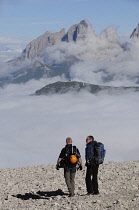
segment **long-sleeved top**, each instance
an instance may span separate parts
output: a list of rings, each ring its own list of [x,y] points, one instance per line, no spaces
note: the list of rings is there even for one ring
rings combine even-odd
[[[95,154],[94,149],[94,147],[96,143],[96,141],[93,141],[89,142],[87,145],[86,143],[85,153],[85,157],[86,161],[87,161],[94,158]]]

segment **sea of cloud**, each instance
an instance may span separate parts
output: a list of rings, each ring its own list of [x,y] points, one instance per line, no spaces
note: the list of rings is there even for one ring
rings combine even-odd
[[[4,37],[0,36],[0,68],[2,64],[2,63],[14,59],[18,56],[20,56],[21,53],[27,44],[31,39],[29,36],[28,38],[22,37],[14,37],[16,38]]]
[[[107,92],[101,92],[97,95],[93,95],[87,92],[82,92],[78,94],[69,93],[62,95],[36,96],[31,96],[35,91],[50,83],[58,81],[65,81],[64,77],[57,77],[53,78],[44,78],[38,81],[32,80],[25,84],[10,84],[0,89],[0,114],[1,118],[0,125],[1,130],[0,135],[1,142],[0,153],[0,168],[15,167],[51,163],[55,164],[61,149],[65,144],[65,139],[69,136],[73,138],[73,143],[78,146],[84,162],[85,139],[87,135],[94,135],[95,139],[104,143],[107,152],[105,161],[115,161],[138,160],[138,151],[139,149],[138,140],[139,111],[138,107],[139,101],[138,92],[133,92],[114,94],[109,95]],[[72,56],[81,59],[70,67],[70,73],[71,79],[96,84],[116,86],[139,86],[139,40],[135,39],[129,40],[123,43],[118,36],[116,31],[113,27],[109,27],[98,36],[92,31],[89,32],[85,40],[77,43],[64,43],[47,49],[44,53],[46,63],[56,63],[64,62]],[[12,68],[6,67],[2,63],[0,76],[4,76],[10,72]]]
[[[107,151],[105,161],[113,161],[138,160],[138,152],[139,148],[138,139],[139,111],[138,107],[139,101],[138,92],[132,92],[124,94],[110,95],[104,92],[95,95],[85,92],[78,94],[71,93],[62,95],[40,96],[29,96],[38,89],[47,84],[60,80],[61,78],[55,77],[57,78],[49,79],[45,78],[38,81],[33,80],[25,84],[12,84],[0,89],[0,114],[1,118],[0,125],[1,130],[0,135],[1,142],[0,153],[0,168],[15,167],[52,163],[55,163],[61,150],[65,145],[65,139],[69,136],[73,138],[73,144],[77,145],[84,161],[85,140],[88,135],[93,135],[97,141],[103,142]]]

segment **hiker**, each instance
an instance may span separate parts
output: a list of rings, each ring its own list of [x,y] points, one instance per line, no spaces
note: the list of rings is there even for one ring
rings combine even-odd
[[[57,162],[56,169],[58,170],[60,166],[61,165],[59,164],[64,162],[64,176],[65,180],[69,193],[69,197],[70,197],[74,196],[75,182],[75,176],[77,163],[79,165],[79,169],[82,170],[82,161],[80,153],[77,147],[76,146],[72,146],[72,138],[68,137],[67,139],[66,137],[66,146],[62,149],[58,159]]]
[[[94,142],[94,137],[92,136],[88,136],[86,139],[86,145],[85,154],[86,164],[85,164],[87,168],[86,173],[86,180],[85,178],[86,184],[87,194],[90,195],[90,194],[95,195],[99,194],[98,185],[98,176],[97,178],[98,172],[99,164],[96,164],[94,157],[94,146],[95,146],[97,142],[95,140]]]

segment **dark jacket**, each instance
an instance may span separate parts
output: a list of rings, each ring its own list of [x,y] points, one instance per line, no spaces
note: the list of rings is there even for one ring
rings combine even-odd
[[[86,162],[90,161],[88,160],[93,160],[95,155],[95,151],[94,146],[95,146],[97,142],[96,141],[93,141],[89,142],[87,145],[86,143],[85,156]]]
[[[72,144],[67,144],[61,151],[60,156],[59,154],[59,158],[65,159],[65,162],[67,163],[65,163],[67,167],[74,167],[76,164],[75,165],[70,163],[68,157],[69,159],[69,157],[72,153]],[[81,156],[79,151],[77,147],[76,148],[77,157],[80,158]],[[73,152],[75,152],[74,150]]]

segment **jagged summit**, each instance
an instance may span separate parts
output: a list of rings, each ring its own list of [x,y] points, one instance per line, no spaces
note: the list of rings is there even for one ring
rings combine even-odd
[[[61,42],[75,42],[82,39],[85,39],[88,29],[93,31],[92,26],[89,22],[88,20],[82,20],[80,23],[72,25],[66,33],[64,28],[59,32],[52,33],[48,31],[46,32],[42,35],[32,41],[27,45],[22,54],[25,58],[32,59],[33,59],[36,57],[40,57],[43,51],[43,50],[50,46],[55,45]]]
[[[134,37],[138,38],[139,36],[139,22],[137,26],[135,29],[134,29],[130,37],[130,38],[134,38]]]
[[[75,41],[75,42],[82,39],[85,39],[87,31],[90,29],[93,30],[92,26],[89,22],[88,20],[82,20],[80,23],[72,25],[69,29],[67,33],[63,38],[62,41],[66,41],[68,42]]]

